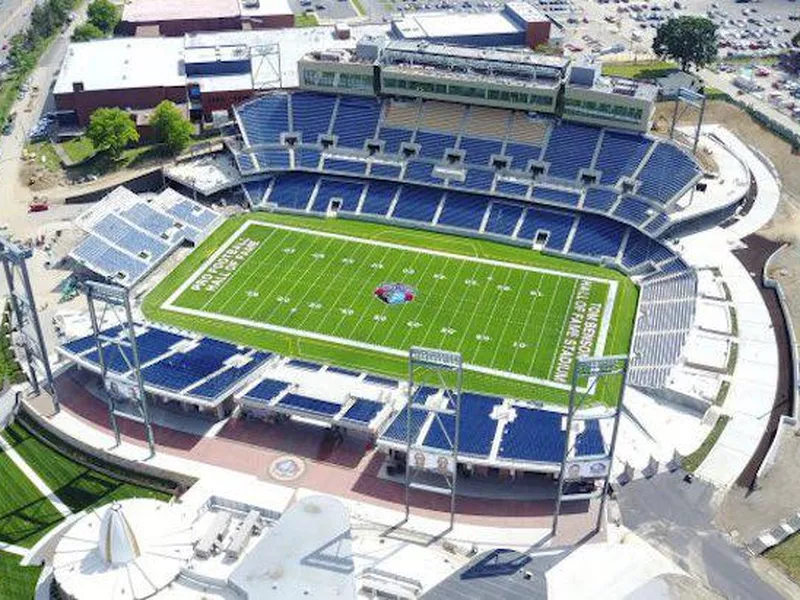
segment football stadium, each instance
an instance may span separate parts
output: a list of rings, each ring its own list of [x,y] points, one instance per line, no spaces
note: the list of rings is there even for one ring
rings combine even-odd
[[[338,590],[329,597],[419,597],[449,582],[457,587],[436,597],[465,597],[467,573],[497,559],[494,548],[573,547],[591,530],[607,542],[615,532],[605,504],[659,475],[724,489],[755,475],[771,444],[766,425],[788,364],[774,337],[787,335],[758,278],[766,263],[748,254],[774,178],[751,148],[721,127],[671,123],[667,132],[655,126],[658,90],[649,82],[604,75],[601,64],[529,52],[367,35],[329,50],[311,49],[288,68],[299,84],[261,90],[231,106],[215,149],[79,198],[79,216],[48,245],[46,269],[67,275],[81,310],[62,310],[51,320],[58,340],[49,358],[38,318],[25,319],[14,339],[21,362],[42,363],[29,374],[52,397],[56,412],[46,416],[24,407],[21,422],[48,442],[69,434],[83,452],[171,487],[175,501],[125,498],[67,517],[29,551],[46,563],[58,597],[194,597],[201,589],[216,598],[304,597],[312,589]],[[21,285],[10,285],[14,316],[29,307],[27,271]],[[6,276],[30,258],[21,247],[5,241]],[[704,95],[681,88],[674,110],[705,107]],[[502,572],[520,585],[536,577],[516,567]],[[214,76],[226,68],[217,47]],[[157,559],[161,543],[170,549],[169,561]]]

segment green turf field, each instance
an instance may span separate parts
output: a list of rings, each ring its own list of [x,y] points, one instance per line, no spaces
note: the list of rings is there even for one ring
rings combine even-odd
[[[532,250],[486,241],[360,222],[276,215],[251,214],[229,220],[150,294],[143,305],[148,317],[252,346],[393,375],[402,375],[408,349],[412,344],[461,351],[468,370],[467,387],[546,401],[563,401],[574,355],[627,353],[637,292],[630,280],[611,270],[546,256]],[[372,293],[384,283],[403,282],[415,290],[415,300],[397,305],[386,305]]]
[[[23,567],[19,564],[21,557],[7,552],[0,552],[0,598],[11,600],[28,600],[34,598],[36,586],[42,567],[36,566]]]

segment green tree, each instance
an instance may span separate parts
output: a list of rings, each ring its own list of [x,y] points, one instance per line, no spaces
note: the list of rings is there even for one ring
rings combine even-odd
[[[164,99],[155,109],[150,120],[150,125],[154,128],[158,141],[164,144],[172,154],[178,154],[187,147],[190,142],[193,129],[192,125],[174,103]]]
[[[118,158],[126,146],[139,141],[139,135],[134,122],[124,110],[117,108],[99,108],[92,113],[86,135],[92,142],[95,148],[102,152],[106,152],[113,158]]]
[[[72,41],[81,42],[104,38],[106,34],[94,24],[90,23],[85,23],[76,27],[72,36]]]
[[[113,32],[120,19],[119,9],[109,0],[93,0],[88,7],[87,13],[89,22],[108,34]]]
[[[670,58],[680,63],[682,71],[688,71],[692,65],[700,68],[716,60],[718,47],[717,32],[717,25],[705,17],[691,16],[681,16],[669,20],[659,26],[652,47],[655,54],[662,58]]]

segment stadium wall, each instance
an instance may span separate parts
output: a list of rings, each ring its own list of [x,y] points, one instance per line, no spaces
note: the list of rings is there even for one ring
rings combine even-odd
[[[119,33],[129,36],[136,36],[140,29],[147,30],[149,35],[153,32],[157,32],[157,35],[168,37],[177,37],[196,32],[225,31],[240,31],[244,29],[265,29],[290,28],[294,26],[294,14],[288,14],[257,17],[244,17],[237,16],[212,18],[212,17],[189,19],[134,21],[123,20],[118,27]]]
[[[158,87],[85,91],[75,90],[62,94],[55,94],[55,102],[57,110],[74,111],[80,126],[86,126],[92,113],[99,108],[113,106],[132,109],[149,109],[154,107],[164,100],[169,100],[177,104],[182,104],[186,102],[186,86],[164,87]]]

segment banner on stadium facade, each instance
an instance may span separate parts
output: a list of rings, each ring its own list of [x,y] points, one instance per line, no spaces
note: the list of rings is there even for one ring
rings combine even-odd
[[[120,377],[114,377],[107,374],[105,382],[105,386],[108,393],[113,395],[114,397],[129,400],[135,400],[138,398],[137,387],[135,383],[128,379]]]
[[[567,480],[589,479],[605,477],[609,472],[611,465],[611,461],[609,457],[600,457],[586,460],[568,460],[566,464],[565,476]]]
[[[415,449],[411,451],[412,466],[417,469],[429,471],[438,473],[442,475],[453,475],[455,471],[455,462],[452,456],[443,455],[424,451],[425,450]]]

